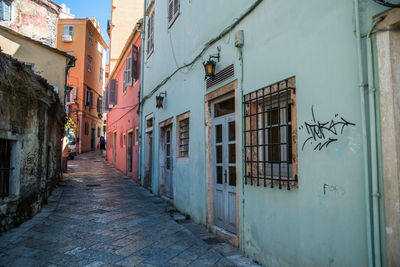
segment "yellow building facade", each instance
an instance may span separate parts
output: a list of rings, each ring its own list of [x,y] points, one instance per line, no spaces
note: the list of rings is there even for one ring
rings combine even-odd
[[[112,0],[111,17],[108,27],[107,31],[110,37],[109,67],[109,73],[112,73],[115,66],[127,40],[133,30],[134,30],[139,19],[143,17],[144,0]]]
[[[38,41],[32,39],[3,26],[0,26],[0,46],[3,52],[10,55],[18,60],[27,64],[33,69],[35,73],[43,77],[52,85],[59,96],[61,103],[64,103],[64,90],[66,78],[66,71],[67,65],[72,63],[73,56],[59,50],[46,45]]]

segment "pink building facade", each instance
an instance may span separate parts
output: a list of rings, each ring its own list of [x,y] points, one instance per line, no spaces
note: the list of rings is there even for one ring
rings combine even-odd
[[[139,105],[140,79],[140,53],[142,44],[141,40],[140,33],[134,30],[129,38],[113,71],[109,77],[106,95],[106,108],[109,108],[106,124],[106,145],[107,161],[121,171],[136,180],[138,180],[139,152]]]

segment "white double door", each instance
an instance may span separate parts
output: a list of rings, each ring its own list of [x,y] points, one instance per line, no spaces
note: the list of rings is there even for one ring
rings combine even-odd
[[[237,221],[236,210],[236,185],[237,181],[236,172],[236,158],[235,113],[230,114],[219,117],[213,119],[213,138],[214,172],[214,186],[215,190],[214,195],[214,223],[218,226],[232,233],[236,233],[236,225]]]

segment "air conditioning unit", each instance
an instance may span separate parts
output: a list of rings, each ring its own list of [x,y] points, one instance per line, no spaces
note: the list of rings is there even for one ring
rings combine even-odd
[[[64,42],[72,42],[72,36],[70,35],[63,35],[62,39],[63,39]]]

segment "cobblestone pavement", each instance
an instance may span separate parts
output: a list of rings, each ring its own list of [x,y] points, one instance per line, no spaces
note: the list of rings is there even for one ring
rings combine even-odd
[[[162,266],[257,266],[250,260],[242,256],[237,249],[224,242],[199,225],[171,212],[172,208],[159,198],[155,196],[115,169],[107,165],[96,152],[81,154],[69,163],[68,173],[40,212],[34,218],[0,237],[0,266]]]

